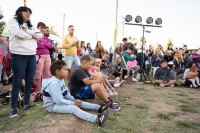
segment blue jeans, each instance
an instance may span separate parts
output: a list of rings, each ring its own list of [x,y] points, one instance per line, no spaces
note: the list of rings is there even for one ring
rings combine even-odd
[[[141,68],[142,62],[141,63],[142,53],[137,53],[137,58],[138,64]],[[146,58],[145,54],[143,54],[143,69],[145,72],[145,66]]]
[[[107,66],[103,74],[105,76],[109,75],[108,74],[109,68]]]
[[[114,54],[115,64],[117,62],[117,58],[119,55],[118,54]],[[111,61],[111,63],[112,63],[112,62]]]
[[[84,111],[79,108],[86,109],[95,110],[99,110],[100,105],[84,102],[82,102],[82,104],[80,108],[74,105],[61,105],[55,104],[52,108],[47,110],[49,112],[51,112],[56,113],[54,112],[61,113],[68,113],[73,114],[79,118],[87,121],[95,123],[97,119],[97,115],[91,114]]]
[[[113,53],[110,53],[110,57],[109,60],[112,64],[112,61]]]
[[[17,108],[18,96],[20,87],[22,82],[23,76],[25,73],[25,79],[24,96],[24,105],[29,105],[30,96],[33,83],[35,74],[36,66],[36,56],[34,55],[22,55],[12,54],[11,52],[11,69],[13,73],[13,81],[11,95],[11,103],[12,109],[16,109]]]
[[[78,56],[76,55],[65,55],[64,58],[65,56],[65,61],[67,65],[67,69],[71,69],[72,63],[76,69],[77,66],[80,66],[80,60]]]

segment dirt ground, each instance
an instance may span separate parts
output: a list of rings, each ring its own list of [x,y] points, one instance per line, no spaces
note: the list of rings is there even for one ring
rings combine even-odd
[[[188,101],[190,101],[189,98],[195,99],[195,100],[200,102],[200,89],[196,89],[181,87],[171,87],[163,88],[156,86],[155,88],[153,85],[147,84],[140,84],[132,83],[132,81],[127,81],[122,87],[118,88],[116,88],[116,90],[119,94],[119,96],[114,98],[116,99],[120,102],[127,105],[132,106],[134,110],[135,108],[134,104],[140,103],[144,103],[148,105],[150,109],[146,110],[145,109],[142,111],[147,111],[152,114],[150,118],[148,118],[150,122],[151,120],[153,124],[154,125],[158,124],[161,122],[160,118],[156,117],[156,113],[162,112],[161,113],[175,112],[179,113],[179,115],[172,118],[171,121],[167,121],[166,123],[169,123],[174,122],[180,120],[188,120],[193,122],[200,123],[200,113],[182,112],[178,106],[182,104],[181,103],[177,103],[173,101],[172,100],[170,104],[170,98],[164,98],[173,96],[174,98],[181,99]],[[67,114],[60,120],[55,122],[49,121],[45,123],[41,123],[42,127],[38,128],[37,127],[33,130],[29,131],[25,130],[21,132],[30,133],[36,132],[53,133],[66,133],[70,132],[81,133],[86,133],[95,132],[92,127],[93,127],[93,124],[80,119],[72,115]],[[86,101],[99,104],[103,102],[97,97],[96,96],[95,100],[86,100]],[[137,132],[154,132],[147,129],[144,130],[138,129]],[[121,114],[126,113],[126,109],[122,107],[120,111],[118,112]],[[143,88],[144,90],[145,91],[140,91],[138,92],[137,88]],[[179,96],[178,93],[181,94],[180,93],[188,97],[185,97]],[[93,111],[87,111],[91,113],[97,114],[97,112]],[[10,130],[4,132],[14,132],[13,128]],[[3,91],[7,90],[11,87],[7,87],[3,89]],[[61,114],[57,117],[62,117]],[[197,127],[199,130],[200,132],[200,127]],[[199,111],[200,107],[197,108]],[[3,107],[1,106],[0,106],[1,109]],[[0,101],[1,103],[1,98]]]

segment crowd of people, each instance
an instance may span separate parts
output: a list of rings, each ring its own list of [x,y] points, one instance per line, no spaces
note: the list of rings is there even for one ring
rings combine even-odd
[[[147,49],[145,37],[141,37],[139,42],[136,44],[129,43],[127,39],[123,38],[122,43],[117,44],[115,48],[110,47],[107,52],[99,41],[98,41],[94,50],[92,50],[90,42],[86,45],[85,41],[79,41],[77,37],[73,34],[75,30],[73,25],[68,26],[68,34],[62,39],[62,48],[63,49],[57,48],[57,44],[54,45],[48,37],[50,32],[48,27],[43,22],[39,22],[36,28],[31,24],[30,17],[32,13],[31,9],[27,7],[18,8],[14,17],[9,20],[8,24],[9,40],[0,37],[0,57],[6,56],[9,50],[11,54],[11,67],[13,74],[13,79],[11,95],[11,111],[10,118],[17,117],[17,103],[20,86],[24,75],[25,75],[24,104],[23,111],[33,108],[36,105],[30,105],[29,101],[30,97],[34,103],[37,97],[34,95],[42,91],[43,95],[44,107],[48,112],[67,113],[71,113],[82,119],[95,123],[98,123],[100,127],[104,124],[108,116],[110,110],[118,111],[120,108],[117,101],[109,96],[119,95],[115,90],[116,87],[121,87],[127,78],[132,76],[132,81],[138,82],[141,76],[140,67],[145,71],[146,61],[149,60],[151,66],[157,68],[155,75],[155,82],[161,86],[171,86],[184,84],[196,87],[200,86],[199,81],[198,67],[196,62],[190,61],[191,55],[198,54],[194,51],[190,52],[185,44],[183,49],[173,49],[171,43],[166,50],[163,50],[162,46],[160,45],[154,50],[151,44]],[[100,105],[84,102],[79,100],[91,99],[95,99],[95,94],[105,103]],[[88,113],[79,108],[96,110],[101,114],[97,115]],[[33,95],[31,92],[33,82],[36,82],[37,88]],[[4,73],[2,62],[2,58],[0,58],[0,74]],[[68,88],[65,84],[64,78],[68,80]],[[63,61],[62,49],[65,51],[64,52],[64,59]],[[5,73],[2,80],[6,80]],[[112,73],[113,78],[109,78]],[[55,60],[58,56],[59,60]],[[183,78],[180,77],[182,73]],[[36,60],[39,60],[37,64]]]

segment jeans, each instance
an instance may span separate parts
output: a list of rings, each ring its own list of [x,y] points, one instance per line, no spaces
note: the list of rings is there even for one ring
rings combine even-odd
[[[142,56],[142,53],[137,53],[137,58],[138,64],[141,68],[142,64],[141,60]],[[145,72],[145,66],[146,58],[145,54],[143,54],[143,69]]]
[[[11,103],[12,109],[16,109],[17,108],[18,96],[20,87],[22,82],[23,76],[25,73],[25,79],[24,96],[24,105],[29,105],[30,96],[33,83],[35,74],[36,66],[36,56],[34,55],[24,55],[12,54],[11,52],[11,69],[13,73],[13,81],[11,95]]]
[[[3,68],[3,64],[0,64],[0,81],[3,81],[7,79],[7,76],[4,69]],[[2,75],[3,73],[3,79],[1,79]]]
[[[87,121],[95,123],[97,119],[97,115],[91,114],[84,111],[79,108],[86,109],[95,110],[99,110],[100,105],[84,102],[82,102],[82,104],[80,108],[74,105],[61,105],[55,104],[52,108],[47,110],[49,112],[65,113],[69,113],[73,114],[79,118]]]
[[[107,66],[103,74],[105,76],[109,75],[108,74],[109,68]]]
[[[34,91],[37,95],[40,92],[41,88],[41,76],[43,80],[44,79],[49,79],[50,75],[51,77],[50,69],[51,63],[51,59],[49,54],[43,54],[45,55],[41,55],[41,58],[39,60],[39,61],[36,65],[36,69],[35,73],[34,82],[36,83],[37,87],[38,88]],[[31,99],[34,99],[35,95],[36,94],[31,94]],[[38,55],[36,55],[36,59],[38,59],[39,57]]]
[[[113,53],[110,53],[110,58],[109,60],[112,64],[112,61]]]
[[[78,56],[76,55],[65,55],[64,58],[65,56],[65,61],[67,65],[67,69],[71,69],[71,67],[73,64],[75,68],[78,66],[80,66],[80,60]]]
[[[115,64],[117,62],[117,58],[119,55],[118,54],[114,54]],[[112,62],[111,61],[111,63],[112,63]]]

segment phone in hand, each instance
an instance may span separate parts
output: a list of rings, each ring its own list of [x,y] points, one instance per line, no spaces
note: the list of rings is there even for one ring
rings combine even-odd
[[[105,63],[105,60],[102,60],[102,64],[104,67]]]

